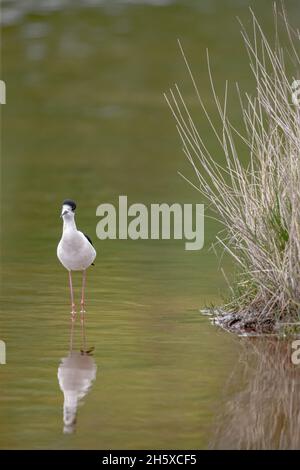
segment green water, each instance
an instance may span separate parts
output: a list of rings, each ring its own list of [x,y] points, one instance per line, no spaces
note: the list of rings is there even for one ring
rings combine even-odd
[[[219,227],[208,219],[205,226],[205,248],[198,252],[186,252],[182,241],[101,241],[96,238],[96,207],[103,202],[117,203],[119,194],[127,194],[129,203],[186,202],[203,202],[200,195],[176,174],[178,169],[192,179],[193,171],[184,158],[173,121],[162,94],[176,82],[183,84],[185,95],[194,113],[199,109],[175,40],[180,37],[191,62],[209,109],[214,113],[205,64],[205,48],[209,47],[217,85],[221,91],[224,80],[239,81],[243,87],[253,86],[236,19],[237,14],[249,22],[247,1],[123,2],[99,2],[98,7],[87,7],[85,2],[66,2],[65,8],[50,8],[54,1],[37,2],[3,2],[2,55],[1,77],[7,83],[7,104],[2,107],[2,301],[0,338],[7,343],[7,365],[0,365],[1,394],[0,409],[0,448],[125,448],[202,448],[234,445],[220,434],[219,428],[226,420],[222,403],[231,404],[244,383],[238,377],[249,377],[250,391],[256,392],[250,371],[236,371],[240,358],[244,358],[244,342],[217,330],[198,310],[211,303],[220,303],[228,288],[219,268],[220,261],[209,248]],[[97,368],[96,378],[78,409],[75,433],[63,433],[63,398],[57,375],[61,360],[69,355],[70,313],[67,274],[56,258],[56,247],[61,234],[60,205],[66,197],[77,200],[77,225],[93,238],[98,255],[95,266],[88,271],[86,332],[88,346],[96,348],[89,365]],[[279,426],[294,425],[299,416],[299,400],[294,400],[293,414],[283,408],[283,400],[274,404],[287,418]],[[254,2],[267,30],[271,28],[271,2]],[[220,162],[222,155],[199,112],[198,123]],[[282,368],[290,394],[299,392],[298,372],[291,373]],[[256,449],[264,446],[263,439],[257,431],[249,446]],[[80,350],[80,325],[75,324],[74,351]],[[297,1],[285,1],[293,16],[300,13]],[[269,378],[274,394],[281,383],[266,373],[265,386]],[[299,434],[286,442],[285,447],[299,447]],[[239,434],[241,420],[232,421],[233,435]],[[222,265],[230,277],[233,268],[225,257]],[[233,98],[232,116],[238,120],[238,102]],[[234,378],[226,398],[224,390],[233,373]],[[80,274],[74,277],[79,300]],[[288,363],[283,354],[278,354],[279,362]],[[280,447],[280,442],[274,438],[270,445]],[[256,359],[249,353],[249,365]],[[248,446],[246,438],[239,446]]]

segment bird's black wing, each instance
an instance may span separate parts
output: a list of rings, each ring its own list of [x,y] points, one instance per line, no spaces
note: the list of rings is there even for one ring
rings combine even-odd
[[[93,247],[92,239],[91,241],[91,239],[88,235],[84,233],[84,235],[90,243]]]
[[[84,233],[84,235],[92,246],[93,246],[92,240],[91,239],[88,235]],[[96,264],[92,263],[93,266]]]

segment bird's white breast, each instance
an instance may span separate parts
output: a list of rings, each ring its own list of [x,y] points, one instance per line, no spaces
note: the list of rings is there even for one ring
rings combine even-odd
[[[58,245],[57,250],[57,255],[60,261],[66,269],[75,271],[87,269],[93,262],[96,256],[96,252],[94,248],[81,231],[73,230],[64,230],[62,237]]]

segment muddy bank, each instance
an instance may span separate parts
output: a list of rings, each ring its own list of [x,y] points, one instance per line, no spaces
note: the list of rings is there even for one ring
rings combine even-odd
[[[278,319],[274,318],[274,315],[263,315],[259,312],[250,311],[232,312],[227,312],[221,309],[212,309],[210,310],[203,310],[202,313],[211,316],[212,323],[220,327],[229,332],[242,336],[278,335],[291,335],[300,336],[300,322],[286,319]]]

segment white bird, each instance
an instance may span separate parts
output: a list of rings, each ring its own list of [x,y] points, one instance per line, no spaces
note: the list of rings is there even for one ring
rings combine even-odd
[[[58,369],[58,375],[59,385],[64,395],[64,404],[63,408],[64,422],[64,433],[71,433],[75,431],[77,410],[79,403],[87,394],[91,388],[92,384],[96,378],[97,367],[93,358],[87,354],[83,354],[78,352],[70,352],[69,356],[63,358]]]
[[[89,237],[76,229],[75,216],[76,203],[69,199],[67,199],[63,202],[61,216],[63,219],[63,231],[62,236],[57,248],[57,254],[58,258],[62,264],[69,272],[69,279],[71,302],[71,318],[74,323],[76,316],[76,306],[74,300],[74,295],[72,281],[72,271],[83,271],[82,280],[81,305],[81,323],[84,327],[85,301],[85,295],[86,273],[87,268],[92,265],[96,257],[96,252]]]

